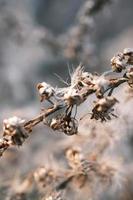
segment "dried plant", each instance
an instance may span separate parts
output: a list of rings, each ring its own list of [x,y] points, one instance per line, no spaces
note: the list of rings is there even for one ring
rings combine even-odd
[[[133,76],[132,77],[133,66],[132,68],[133,60],[133,49],[124,49],[124,52],[118,54],[111,59],[112,70],[105,72],[101,75],[97,74],[93,74],[85,71],[83,66],[79,65],[71,75],[71,79],[70,84],[63,88],[55,88],[44,82],[37,84],[37,88],[40,98],[40,102],[44,102],[44,107],[42,107],[41,112],[38,116],[28,121],[26,121],[16,116],[3,120],[3,136],[0,142],[0,155],[2,156],[5,151],[11,146],[21,146],[29,136],[36,125],[42,123],[48,126],[55,131],[58,131],[64,133],[69,136],[73,135],[72,138],[78,136],[79,129],[79,125],[82,120],[77,118],[77,109],[91,94],[95,94],[95,98],[97,98],[94,102],[90,116],[88,113],[88,118],[80,117],[83,119],[90,121],[90,134],[80,136],[79,140],[75,139],[74,143],[68,140],[67,146],[64,145],[62,152],[67,163],[67,167],[62,170],[58,168],[43,166],[34,171],[23,181],[19,183],[17,187],[12,188],[12,192],[8,192],[8,199],[27,199],[29,195],[33,195],[36,190],[40,193],[43,200],[63,200],[71,197],[68,196],[69,191],[73,199],[77,199],[75,191],[79,191],[79,197],[86,193],[86,199],[92,198],[91,197],[96,185],[102,184],[102,189],[98,189],[103,191],[107,188],[115,188],[113,187],[123,188],[127,181],[127,179],[122,166],[123,166],[122,161],[116,157],[113,161],[106,157],[101,156],[107,147],[111,145],[115,137],[108,130],[108,135],[106,128],[100,127],[101,131],[100,135],[97,133],[100,126],[99,124],[93,126],[93,122],[98,120],[98,123],[112,119],[112,117],[117,117],[114,108],[115,104],[121,101],[112,96],[112,94],[117,87],[126,82],[130,90],[132,90]],[[92,124],[90,120],[93,119]],[[97,192],[96,194],[93,196],[97,196]]]
[[[54,88],[50,85],[44,82],[37,85],[37,89],[40,97],[40,102],[45,101],[49,102],[49,108],[42,108],[41,114],[33,119],[26,122],[18,117],[14,117],[7,119],[3,120],[3,137],[0,145],[1,155],[10,146],[15,145],[20,146],[29,135],[32,131],[33,127],[42,122],[46,125],[50,127],[54,130],[57,130],[63,132],[67,135],[73,135],[78,133],[78,121],[76,118],[77,107],[81,105],[91,94],[95,93],[98,100],[94,102],[94,106],[92,109],[91,119],[94,119],[103,121],[110,120],[112,116],[117,117],[113,112],[114,111],[113,107],[118,101],[112,94],[115,88],[125,82],[132,88],[133,77],[132,73],[133,69],[132,65],[133,63],[133,49],[124,49],[123,53],[120,53],[111,59],[112,71],[105,72],[101,75],[96,74],[92,74],[84,71],[84,67],[80,65],[77,68],[71,76],[71,81],[68,87],[62,88]],[[113,78],[113,73],[120,73],[120,76]]]
[[[133,78],[133,48],[127,48],[115,55],[111,60],[111,69],[100,74],[86,71],[84,65],[95,66],[96,54],[94,53],[96,50],[94,42],[91,37],[95,24],[94,24],[96,16],[111,0],[85,0],[78,11],[74,24],[66,30],[66,32],[55,36],[51,31],[43,27],[39,31],[36,25],[31,42],[35,39],[35,46],[39,40],[44,49],[56,57],[77,63],[82,62],[75,70],[69,71],[70,81],[65,81],[57,75],[65,85],[61,88],[53,86],[46,82],[41,82],[36,85],[41,107],[38,115],[28,120],[25,113],[22,118],[15,116],[3,120],[3,126],[2,135],[0,141],[0,154],[1,160],[0,171],[3,175],[1,178],[0,199],[4,200],[82,200],[133,200],[133,184],[132,173],[133,175],[132,152],[133,135],[132,116]],[[30,30],[22,32],[26,27],[22,24],[9,13],[6,19],[6,11],[2,21],[5,30],[11,31],[13,40],[22,45],[27,42],[27,35]],[[8,177],[8,168],[12,168],[15,163],[18,167],[18,172],[14,166],[15,173]],[[36,142],[41,139],[37,145],[28,138],[34,133],[34,127],[38,134],[34,134],[31,138]],[[42,135],[44,130],[46,134],[44,140],[38,136],[40,131]],[[13,24],[13,30],[9,30],[11,25],[9,23]],[[5,179],[3,180],[4,173],[7,173]],[[24,155],[21,163],[21,153]],[[26,149],[21,148],[21,150],[16,147],[25,147]],[[7,20],[9,26],[4,22]],[[36,155],[32,157],[31,152]],[[23,145],[26,140],[27,144]],[[32,165],[32,169],[28,166]]]

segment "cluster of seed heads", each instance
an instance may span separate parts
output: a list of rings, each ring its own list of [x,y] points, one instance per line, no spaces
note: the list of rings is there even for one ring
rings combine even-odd
[[[111,185],[113,184],[113,180],[118,173],[119,173],[119,169],[116,166],[109,162],[98,159],[89,159],[80,148],[74,147],[69,147],[64,151],[66,160],[69,166],[69,168],[61,170],[60,168],[43,166],[38,168],[34,171],[29,174],[14,190],[10,196],[9,200],[26,199],[27,199],[27,195],[36,185],[36,189],[42,194],[42,200],[62,200],[66,199],[65,196],[68,196],[68,192],[70,192],[70,187],[72,191],[74,189],[82,190],[86,184],[88,189],[88,185],[91,189],[92,185],[96,183],[95,182],[96,178],[98,182],[103,185]]]
[[[104,121],[109,120],[113,117],[117,117],[114,113],[114,106],[118,101],[112,94],[115,88],[122,84],[126,82],[131,89],[133,86],[133,49],[127,48],[121,53],[119,53],[111,59],[112,70],[107,71],[100,75],[96,73],[93,74],[85,71],[83,66],[78,66],[75,71],[71,75],[71,79],[70,84],[63,88],[53,87],[45,82],[40,83],[36,86],[39,93],[41,103],[42,102],[49,102],[47,108],[43,107],[39,115],[33,119],[26,122],[18,117],[14,117],[4,120],[3,125],[3,137],[0,142],[0,151],[1,155],[9,146],[14,145],[22,145],[24,141],[29,135],[33,128],[35,126],[41,122],[55,130],[65,133],[67,135],[73,135],[78,133],[78,126],[79,122],[76,117],[77,107],[81,105],[91,94],[95,94],[97,99],[94,103],[91,113],[91,119],[99,120]]]

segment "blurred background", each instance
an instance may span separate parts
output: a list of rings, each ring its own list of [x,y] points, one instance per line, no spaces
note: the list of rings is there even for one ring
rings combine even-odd
[[[62,77],[65,81],[69,77],[68,66],[71,69],[76,67],[79,63],[83,63],[88,70],[101,72],[110,68],[110,60],[114,54],[126,47],[132,46],[133,38],[133,24],[132,22],[133,14],[132,10],[133,6],[133,0],[128,0],[124,1],[118,0],[107,1],[105,5],[96,12],[90,14],[87,20],[82,18],[84,13],[82,11],[86,0],[22,0],[0,0],[0,108],[1,112],[6,109],[15,108],[31,105],[36,100],[37,96],[35,88],[37,83],[43,81],[47,81],[52,84],[59,86],[63,84],[55,74],[55,73]],[[84,36],[81,36],[78,29],[81,24],[86,26],[88,30],[81,33]],[[90,1],[90,8],[92,1]]]
[[[61,76],[65,81],[70,79],[69,72],[76,68],[78,64],[82,63],[88,71],[92,72],[96,71],[100,73],[110,69],[110,59],[118,52],[127,47],[133,47],[133,0],[128,0],[124,1],[120,0],[102,0],[98,7],[93,6],[96,0],[84,1],[86,0],[0,0],[0,109],[1,113],[0,118],[2,120],[13,115],[18,115],[28,119],[34,116],[40,112],[40,105],[36,88],[36,84],[43,81],[48,82],[54,86],[65,86],[58,76]],[[44,162],[43,158],[48,156],[50,146],[50,142],[58,141],[63,136],[54,134],[49,135],[50,130],[43,127],[39,129],[38,133],[33,135],[19,150],[13,149],[6,153],[3,159],[1,159],[0,172],[2,179],[12,178],[17,171],[26,172],[30,169],[33,169]],[[11,166],[9,170],[4,169],[6,165]],[[127,112],[131,109],[129,106]],[[2,200],[5,198],[1,196]],[[124,151],[127,153],[127,149]]]

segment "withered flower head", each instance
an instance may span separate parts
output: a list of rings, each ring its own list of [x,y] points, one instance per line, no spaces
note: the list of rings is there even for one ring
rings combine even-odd
[[[72,87],[80,89],[84,87],[84,86],[88,86],[88,85],[90,82],[92,78],[92,75],[89,73],[84,71],[84,67],[81,65],[79,65],[74,72],[71,77],[71,85]]]
[[[122,70],[126,68],[127,60],[122,53],[117,54],[119,55],[114,56],[111,60],[111,64],[113,71],[118,72],[118,73],[122,72]]]
[[[3,122],[3,135],[4,139],[11,143],[11,144],[18,145],[22,145],[22,144],[24,141],[28,136],[27,132],[26,131],[23,127],[24,121],[26,120],[22,120],[22,119],[15,116],[8,119],[5,119]]]
[[[79,91],[73,88],[71,88],[68,90],[69,91],[64,94],[64,99],[68,106],[76,105],[80,105],[83,101],[83,99],[79,92],[77,92]]]
[[[133,48],[125,48],[123,51],[124,56],[128,63],[129,64],[131,64],[132,66],[133,62]]]
[[[112,112],[113,111],[112,107],[119,101],[117,99],[111,96],[106,96],[108,97],[105,97],[101,99],[100,99],[96,102],[95,103],[94,108],[92,110],[92,114],[91,119],[93,119],[93,118],[97,120],[100,119],[102,120],[100,121],[106,121],[107,119],[109,120],[111,119],[110,115],[115,116]]]
[[[46,83],[47,82],[43,82],[38,84],[37,83],[37,88],[39,92],[40,98],[40,100],[41,102],[46,99],[47,100],[52,96],[54,96],[52,95],[56,92],[55,91],[53,87],[50,87],[52,86]]]
[[[78,125],[77,120],[71,117],[66,115],[66,116],[58,118],[57,119],[53,118],[50,124],[50,127],[54,130],[62,131],[63,132],[67,135],[72,135],[77,134],[78,130]]]

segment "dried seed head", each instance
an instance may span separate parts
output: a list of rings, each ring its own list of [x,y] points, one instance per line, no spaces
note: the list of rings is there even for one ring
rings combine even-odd
[[[39,92],[40,98],[40,100],[41,102],[46,99],[47,100],[54,95],[55,91],[53,87],[50,87],[52,86],[46,83],[47,82],[44,82],[37,84],[37,88]]]
[[[112,113],[113,109],[112,108],[118,101],[117,99],[111,96],[110,96],[100,99],[96,102],[95,103],[94,107],[92,111],[92,117],[90,118],[95,118],[96,120],[101,119],[101,121],[106,121],[106,119],[110,120],[111,119],[110,114],[113,116],[116,116]]]
[[[120,53],[116,56],[115,56],[111,59],[111,63],[113,71],[118,72],[118,73],[122,72],[122,70],[126,68],[127,62],[127,60],[122,53]]]
[[[84,69],[82,65],[79,65],[76,69],[71,77],[71,84],[72,88],[80,89],[84,87],[84,86],[88,86],[89,82],[90,83],[92,76],[90,73],[86,72],[84,72]]]
[[[67,114],[67,112],[65,112],[65,113],[57,115],[56,117],[54,116],[50,121],[49,125],[53,130],[57,130],[63,132],[67,135],[72,135],[77,134],[78,130],[78,123],[76,119],[72,117],[71,118],[71,113]]]
[[[96,105],[97,107],[97,111],[100,111],[98,112],[102,111],[106,111],[112,107],[112,105],[113,107],[115,103],[118,102],[116,98],[112,97],[108,97],[100,99]]]
[[[68,106],[76,105],[80,105],[83,101],[83,99],[81,95],[80,96],[80,92],[79,94],[78,91],[76,89],[72,88],[70,88],[66,94],[65,92],[64,99]]]
[[[65,116],[61,122],[61,131],[63,131],[67,136],[68,134],[68,136],[77,134],[78,130],[78,123],[76,119],[70,117],[70,118],[66,116],[66,118]]]
[[[133,48],[127,48],[123,50],[124,57],[127,59],[128,64],[131,64],[132,66],[133,62]]]
[[[3,122],[3,135],[4,139],[12,144],[17,145],[22,145],[22,144],[27,137],[28,137],[28,133],[26,131],[23,127],[24,121],[26,120],[22,120],[22,119],[15,116],[8,119],[5,119]]]

